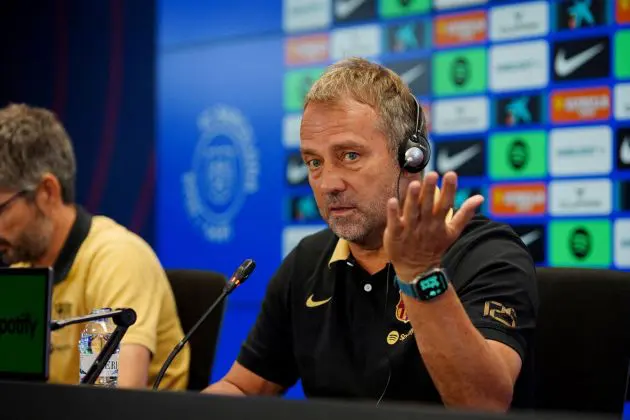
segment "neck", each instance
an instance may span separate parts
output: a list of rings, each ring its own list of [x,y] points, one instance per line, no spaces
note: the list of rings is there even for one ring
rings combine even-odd
[[[47,250],[44,254],[34,265],[37,266],[49,267],[54,265],[68,237],[76,218],[77,214],[76,209],[74,205],[63,205],[58,212],[55,213],[52,219],[52,224],[53,224],[50,242]]]
[[[352,255],[356,261],[358,263],[371,275],[383,269],[387,264],[389,262],[382,244],[377,247],[366,248],[355,243],[350,243],[349,246]]]

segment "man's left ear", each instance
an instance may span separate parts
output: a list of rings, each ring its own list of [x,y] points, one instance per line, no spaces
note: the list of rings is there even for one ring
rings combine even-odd
[[[40,190],[41,198],[42,202],[38,204],[45,206],[50,206],[56,204],[61,198],[61,188],[60,184],[58,180],[54,175],[50,174],[45,174],[42,178],[40,185]]]

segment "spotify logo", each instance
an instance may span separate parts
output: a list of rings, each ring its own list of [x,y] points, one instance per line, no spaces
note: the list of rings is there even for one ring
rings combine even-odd
[[[387,343],[390,345],[392,345],[396,343],[399,339],[400,335],[397,331],[393,330],[388,334],[387,339]]]
[[[467,58],[463,57],[457,57],[453,62],[451,68],[451,75],[453,83],[457,86],[463,86],[468,82],[470,74],[470,64]]]
[[[590,234],[587,230],[582,227],[578,227],[573,230],[569,236],[569,244],[571,251],[575,257],[581,260],[585,258],[590,254],[592,247],[592,239]]]
[[[508,159],[511,165],[514,169],[519,170],[523,168],[527,163],[529,159],[529,149],[527,143],[520,139],[516,139],[512,144],[508,151]]]

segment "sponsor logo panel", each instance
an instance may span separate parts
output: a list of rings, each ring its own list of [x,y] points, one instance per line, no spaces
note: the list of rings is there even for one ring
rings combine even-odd
[[[332,0],[333,4],[333,10],[335,21],[336,23],[347,22],[353,22],[374,19],[376,16],[376,0]]]
[[[617,219],[614,223],[614,263],[617,268],[624,269],[630,268],[630,219],[627,218],[623,219]]]
[[[547,172],[547,136],[545,131],[541,130],[526,131],[497,133],[490,136],[489,140],[490,156],[490,176],[495,179],[528,178],[544,177]]]
[[[623,127],[617,129],[616,136],[616,146],[617,144],[616,153],[617,169],[626,171],[630,169],[630,127]]]
[[[546,185],[541,182],[536,183],[510,184],[495,184],[490,186],[490,214],[501,217],[522,216],[544,216],[546,209]]]
[[[379,14],[385,18],[391,18],[414,15],[428,13],[431,8],[431,0],[415,0],[407,1],[409,0],[397,1],[382,1],[382,0],[378,2],[379,4]]]
[[[525,245],[527,246],[535,264],[543,264],[546,260],[546,244],[547,226],[544,224],[524,224],[520,225],[512,225],[512,227],[519,236]]]
[[[549,255],[549,265],[565,267],[569,266],[584,267],[605,267],[610,266],[612,257],[611,224],[608,219],[590,219],[578,220],[551,220],[549,227],[550,240]]]
[[[326,62],[329,58],[329,38],[328,34],[317,34],[304,36],[288,38],[285,42],[285,63],[288,65],[305,65]]]
[[[552,77],[554,82],[570,81],[603,78],[609,77],[610,73],[610,41],[608,36],[598,36],[598,37],[556,42],[553,46],[553,66]]]
[[[304,69],[289,71],[285,73],[284,82],[284,95],[283,102],[285,111],[293,112],[302,111],[303,100],[313,83],[320,77],[323,72],[323,68],[311,68],[309,69]]]
[[[478,132],[486,131],[489,126],[489,104],[486,96],[457,99],[434,100],[432,104],[432,129],[435,134],[452,134]]]
[[[549,210],[551,215],[556,216],[602,215],[609,215],[612,210],[612,182],[608,179],[583,179],[585,180],[567,181],[552,181],[549,186]]]
[[[434,93],[437,95],[452,95],[470,93],[481,93],[485,91],[487,82],[486,77],[486,48],[468,49],[442,52],[438,52],[434,55],[433,66]]]
[[[549,31],[549,2],[545,1],[537,1],[533,2],[502,6],[493,7],[490,12],[489,21],[489,36],[492,41],[504,41],[530,37],[545,36]]]
[[[539,124],[543,122],[544,106],[542,94],[525,94],[521,95],[507,96],[500,97],[495,100],[495,125],[499,127],[506,127],[525,126]]]
[[[330,5],[330,0],[283,0],[283,28],[285,32],[293,32],[311,30],[323,28],[327,28],[332,23],[332,17]]]
[[[552,92],[550,96],[551,108],[551,121],[555,123],[567,123],[574,122],[606,120],[610,118],[611,112],[611,95],[610,88],[606,86],[595,87],[565,90],[557,90]]]
[[[382,38],[381,25],[365,25],[357,27],[338,29],[333,30],[331,34],[331,56],[334,61],[345,58],[357,56],[362,57],[371,57],[381,54],[381,42]]]
[[[449,171],[454,171],[460,176],[482,176],[486,173],[485,142],[483,138],[471,140],[439,142],[435,144],[436,168],[437,172],[441,175]]]
[[[482,42],[486,40],[487,34],[487,20],[485,11],[476,11],[472,12],[438,16],[434,21],[434,26],[433,41],[434,45],[440,47]]]
[[[386,63],[387,67],[398,74],[401,78],[410,88],[414,95],[419,96],[425,96],[430,94],[431,88],[431,72],[430,63],[428,58],[422,58],[420,59],[416,59]]]
[[[607,5],[611,0],[578,0],[576,1],[559,1],[555,2],[556,8],[556,27],[558,31],[569,30],[577,30],[601,26],[607,24]]]
[[[559,176],[589,174],[597,174],[601,175],[608,174],[612,169],[613,147],[612,130],[607,126],[596,126],[592,127],[552,129],[549,138],[550,144],[549,171],[552,176]]]
[[[619,79],[630,79],[630,60],[628,60],[628,51],[630,51],[630,30],[622,30],[615,33],[614,48],[615,53],[614,58],[614,68],[615,76]]]
[[[489,69],[489,83],[491,91],[507,91],[542,88],[548,85],[548,45],[546,41],[539,40],[535,41],[500,45],[493,45],[490,50]]]
[[[387,28],[387,47],[390,52],[403,52],[417,50],[426,48],[430,38],[427,33],[430,23],[425,21],[413,21],[392,25]]]
[[[623,84],[617,84],[614,89],[614,115],[615,119],[620,120],[626,120],[630,119],[630,83],[625,83]]]

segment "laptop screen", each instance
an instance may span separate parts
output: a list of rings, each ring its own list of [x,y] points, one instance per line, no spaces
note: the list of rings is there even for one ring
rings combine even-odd
[[[48,379],[48,366],[50,342],[50,314],[52,279],[52,270],[48,268],[0,268],[0,379],[39,380],[44,381]]]

